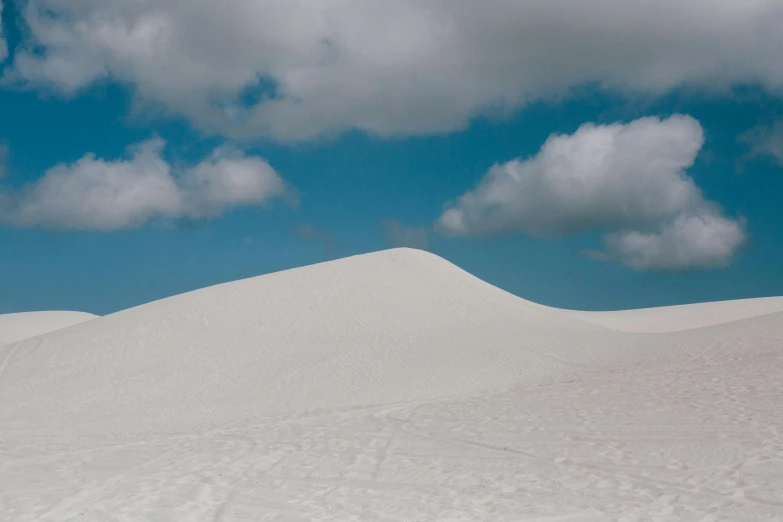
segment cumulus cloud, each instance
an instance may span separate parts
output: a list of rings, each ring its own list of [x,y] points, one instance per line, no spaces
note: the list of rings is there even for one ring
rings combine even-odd
[[[185,116],[204,129],[236,137],[271,137],[283,140],[299,140],[356,128],[380,135],[421,134],[459,129],[477,115],[514,110],[533,100],[567,95],[572,87],[589,84],[630,93],[659,94],[685,85],[716,91],[737,83],[754,83],[777,92],[783,87],[783,66],[779,52],[783,45],[783,4],[766,0],[658,0],[650,3],[621,0],[526,2],[503,0],[384,0],[373,2],[358,0],[289,1],[267,0],[189,0],[184,10],[181,0],[29,0],[21,4],[26,37],[5,81],[54,88],[69,94],[106,78],[134,86],[140,99]]]
[[[165,143],[161,138],[154,138],[129,148],[129,158],[110,161],[88,154],[73,164],[60,164],[48,170],[40,179],[14,192],[6,193],[0,201],[0,222],[13,226],[106,231],[139,227],[154,219],[207,219],[216,217],[231,207],[265,204],[269,199],[285,194],[285,182],[262,158],[247,156],[236,150],[217,149],[211,156],[194,167],[176,173],[162,155]]]
[[[435,228],[446,234],[476,236],[515,232],[542,237],[566,236],[599,230],[608,232],[605,238],[606,250],[592,255],[613,258],[635,268],[670,270],[718,267],[728,263],[745,238],[744,226],[721,215],[717,205],[705,199],[700,189],[687,174],[704,142],[703,132],[699,123],[689,116],[675,115],[665,119],[647,117],[626,124],[618,123],[607,125],[584,124],[573,135],[551,135],[536,156],[493,166],[474,189],[466,193],[439,217]]]
[[[783,167],[783,120],[767,125],[760,125],[753,128],[744,133],[739,137],[739,141],[746,144],[750,147],[749,155],[765,157],[770,159],[779,165]]]
[[[381,231],[389,243],[394,247],[405,247],[426,250],[429,248],[429,238],[426,228],[408,226],[397,220],[391,219],[386,219],[381,222]]]
[[[514,160],[492,167],[475,189],[464,194],[455,205],[443,214],[437,224],[442,231],[463,235],[486,235],[501,232],[518,231],[537,236],[560,236],[585,232],[596,228],[647,225],[702,203],[702,197],[697,185],[683,173],[694,161],[704,141],[701,125],[693,118],[676,115],[664,120],[652,117],[639,119],[628,124],[595,125],[586,123],[571,135],[551,135],[537,155],[531,158]]]

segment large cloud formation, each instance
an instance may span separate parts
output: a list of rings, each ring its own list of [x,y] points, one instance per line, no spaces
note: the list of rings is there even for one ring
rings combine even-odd
[[[154,219],[175,219],[202,220],[216,217],[232,207],[264,204],[273,198],[286,195],[285,182],[265,160],[231,149],[218,149],[196,166],[175,173],[163,156],[164,140],[154,138],[131,148],[129,158],[108,161],[89,154],[73,164],[62,164],[49,169],[41,178],[17,191],[0,195],[0,222],[13,226],[105,231],[139,227]]]
[[[71,93],[107,78],[134,86],[138,100],[186,117],[201,128],[233,137],[270,137],[282,140],[301,140],[356,128],[380,135],[422,134],[460,129],[476,115],[509,112],[535,99],[565,96],[572,87],[589,84],[624,92],[663,93],[675,87],[692,86],[714,91],[739,83],[755,83],[777,93],[783,86],[783,30],[783,3],[764,0],[661,0],[642,2],[619,0],[528,2],[513,0],[378,0],[232,0],[28,0],[20,3],[26,38],[6,73],[5,81]]]
[[[663,120],[649,116],[626,124],[582,125],[573,135],[551,135],[535,157],[514,160],[492,167],[474,189],[466,193],[438,219],[435,227],[447,234],[476,236],[515,232],[542,237],[573,235],[598,230],[606,232],[604,257],[609,257],[635,268],[673,271],[726,266],[746,239],[743,222],[724,217],[716,204],[705,199],[701,191],[687,174],[704,142],[702,127],[696,120],[687,116],[675,115]]]

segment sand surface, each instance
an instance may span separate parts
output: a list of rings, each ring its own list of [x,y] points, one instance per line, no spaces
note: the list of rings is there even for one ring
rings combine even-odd
[[[0,345],[12,343],[51,332],[93,319],[98,317],[90,313],[63,311],[48,311],[46,312],[32,312],[8,314],[0,314]]]
[[[162,300],[0,347],[0,521],[45,521],[556,521],[783,520],[783,297],[620,312],[573,312],[536,305],[487,284],[434,255],[398,248],[221,285]]]

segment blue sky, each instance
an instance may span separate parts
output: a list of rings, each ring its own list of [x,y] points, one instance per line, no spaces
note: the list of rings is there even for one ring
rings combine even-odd
[[[174,16],[174,0],[156,2],[49,0],[3,2],[3,25],[8,51],[2,66],[0,136],[5,150],[0,192],[0,313],[66,308],[104,314],[203,286],[400,245],[428,249],[489,282],[525,298],[554,306],[588,309],[615,309],[783,294],[783,75],[775,20],[783,22],[783,10],[762,1],[715,9],[706,1],[694,1],[684,13],[676,2],[663,1],[652,13],[611,0],[588,2],[594,19],[563,9],[498,3],[494,14],[474,13],[468,2],[434,2],[426,12],[406,1],[380,8],[327,2],[304,12],[278,2],[242,2],[217,14],[207,2],[194,1],[192,16]],[[622,51],[606,52],[623,39]],[[526,24],[551,26],[534,32]]]

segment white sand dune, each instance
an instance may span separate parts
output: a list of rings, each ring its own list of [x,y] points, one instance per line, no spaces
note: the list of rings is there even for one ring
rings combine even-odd
[[[0,314],[0,345],[12,343],[78,324],[95,318],[95,315],[81,312],[59,311],[48,311],[46,312],[33,312],[6,314]]]
[[[783,315],[779,299],[737,301],[642,311],[590,313],[553,309],[525,301],[482,282],[436,256],[415,250],[396,249],[206,288],[0,347],[0,520],[197,521],[280,520],[450,521],[778,520],[783,516],[783,416],[779,404],[783,371]]]

